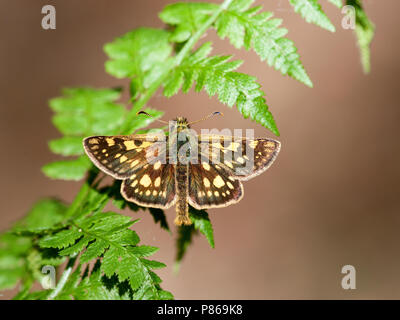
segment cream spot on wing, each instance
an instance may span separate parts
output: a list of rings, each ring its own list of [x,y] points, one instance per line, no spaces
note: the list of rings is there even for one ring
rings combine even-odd
[[[161,196],[163,192],[164,191],[160,191],[159,194],[159,196]]]
[[[207,191],[207,196],[210,197],[212,196],[212,192],[211,191]]]
[[[225,162],[224,160],[224,164],[231,168],[233,168],[233,166],[231,162],[226,160]]]
[[[228,180],[227,185],[230,189],[234,189],[234,187]]]
[[[245,161],[242,157],[239,157],[236,159],[239,163],[244,164],[245,162]]]
[[[157,190],[154,190],[153,192],[153,196],[156,196],[157,194]]]
[[[215,167],[218,171],[221,167],[217,165],[216,166],[215,164]]]
[[[223,192],[222,191],[222,196],[225,197],[227,195]]]
[[[236,142],[232,142],[226,149],[233,151],[235,151],[239,148],[240,144]]]
[[[137,179],[135,180],[131,183],[131,186],[134,187],[137,185],[138,181]]]
[[[234,178],[230,176],[231,177],[228,177],[229,180],[234,181],[235,179]]]
[[[120,159],[120,163],[121,163],[125,162],[128,158],[125,156],[121,156]]]
[[[112,147],[111,146],[115,145],[115,143],[114,139],[108,138],[106,138],[106,141],[108,145],[108,146]]]
[[[115,158],[119,158],[121,155],[122,154],[118,153],[115,155]]]
[[[142,148],[145,148],[152,145],[154,142],[144,141],[141,145]]]
[[[124,144],[126,148],[126,150],[131,150],[135,148],[135,146],[134,141],[128,140],[130,141],[124,141]]]
[[[149,191],[148,189],[145,194],[147,196],[149,196],[151,193],[150,189]]]
[[[106,149],[102,149],[102,153],[106,153],[107,150]]]
[[[258,145],[258,141],[256,140],[254,140],[250,142],[249,145],[250,147],[254,149]]]
[[[203,181],[204,184],[207,188],[210,187],[210,181],[205,177],[204,176]]]
[[[266,147],[270,148],[274,148],[275,147],[275,143],[270,141],[269,140],[266,144]]]
[[[107,160],[102,160],[101,162],[104,164],[108,163],[107,162]]]
[[[215,142],[210,145],[214,148],[220,149],[220,148],[224,146],[219,142]]]
[[[166,191],[163,192],[163,196],[165,199],[166,195]]]
[[[99,147],[98,145],[94,145],[90,147],[92,150],[96,150],[100,148]]]
[[[161,166],[161,161],[157,161],[154,165],[154,170],[158,170]]]
[[[159,177],[156,178],[154,183],[155,187],[159,187],[161,182],[161,178]]]
[[[149,175],[145,174],[142,178],[141,177],[140,184],[144,186],[144,187],[148,187],[151,183],[151,179],[150,179]]]
[[[143,195],[143,191],[140,191],[139,195]]]
[[[214,191],[214,195],[217,197],[219,197],[219,192],[218,191]]]
[[[230,195],[230,191],[228,189],[226,192],[227,195]]]
[[[140,188],[136,188],[134,192],[137,193],[138,193],[139,189]]]
[[[202,195],[202,192],[200,191],[198,191],[198,197],[199,199]]]
[[[137,147],[136,152],[141,152],[142,150],[142,148],[138,148]]]
[[[225,183],[219,174],[213,181],[213,185],[218,188],[220,188],[224,186],[225,184]]]
[[[208,163],[204,162],[202,162],[202,165],[205,170],[209,171],[210,169],[210,165]]]
[[[134,160],[130,165],[131,167],[135,167],[139,162],[139,160]]]
[[[243,157],[245,160],[249,160],[248,156],[247,155],[243,155]]]
[[[98,139],[96,138],[91,138],[89,141],[90,144],[98,144]]]

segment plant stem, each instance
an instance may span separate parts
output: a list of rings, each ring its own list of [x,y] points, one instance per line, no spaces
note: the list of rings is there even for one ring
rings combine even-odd
[[[66,268],[63,273],[56,287],[51,293],[48,297],[48,300],[53,300],[61,291],[65,285],[68,279],[72,272],[77,256],[77,254],[75,254],[71,256]]]

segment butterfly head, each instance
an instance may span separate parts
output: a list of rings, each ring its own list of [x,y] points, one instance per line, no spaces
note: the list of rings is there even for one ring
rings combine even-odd
[[[175,119],[176,123],[176,130],[179,132],[189,128],[189,125],[187,119],[183,117],[178,117]]]

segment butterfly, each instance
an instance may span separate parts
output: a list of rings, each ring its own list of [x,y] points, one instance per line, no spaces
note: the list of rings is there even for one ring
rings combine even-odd
[[[162,132],[142,134],[107,136],[94,136],[88,137],[83,140],[84,149],[91,160],[100,170],[118,180],[123,180],[121,184],[121,195],[128,201],[133,202],[141,206],[167,209],[174,205],[176,206],[176,217],[174,221],[177,226],[188,225],[192,223],[188,213],[189,205],[197,209],[203,209],[223,207],[239,202],[244,197],[242,181],[251,179],[265,171],[270,167],[279,153],[281,145],[279,141],[267,138],[251,138],[217,134],[202,134],[198,135],[190,128],[191,124],[204,120],[213,115],[221,113],[215,112],[206,118],[190,123],[183,116],[169,122],[169,136]],[[144,112],[139,113],[149,115]]]

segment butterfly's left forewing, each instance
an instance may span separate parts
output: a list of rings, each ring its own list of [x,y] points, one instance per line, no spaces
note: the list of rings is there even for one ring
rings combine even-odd
[[[86,152],[94,164],[101,170],[117,179],[124,180],[121,185],[121,193],[125,199],[143,206],[163,208],[167,208],[173,205],[175,201],[175,172],[174,165],[168,163],[168,152],[167,143],[168,139],[162,135],[155,135],[144,134],[140,135],[120,136],[96,136],[85,138],[83,143]]]
[[[148,151],[154,149],[158,149],[158,153],[162,154],[166,152],[165,145],[158,136],[145,135],[115,136],[94,136],[85,138],[83,141],[84,148],[87,154],[95,165],[101,170],[117,179],[124,179],[128,178],[147,163]]]

